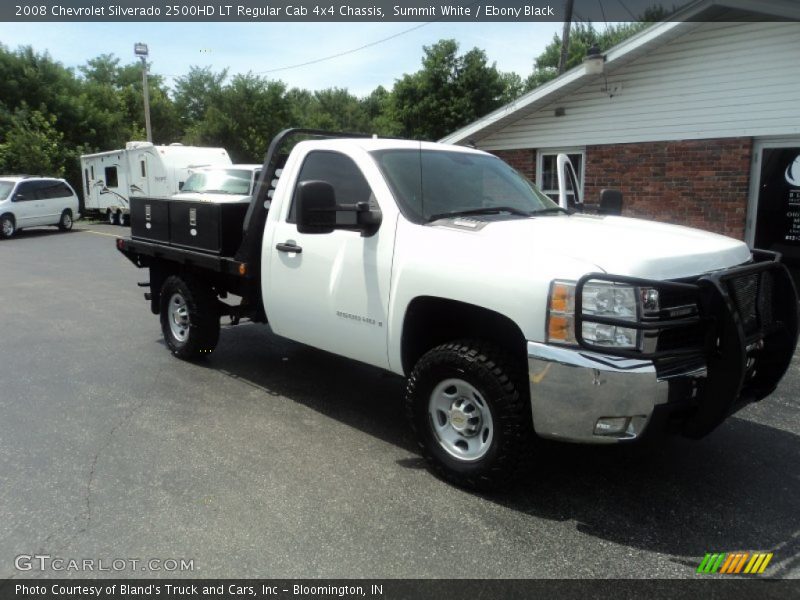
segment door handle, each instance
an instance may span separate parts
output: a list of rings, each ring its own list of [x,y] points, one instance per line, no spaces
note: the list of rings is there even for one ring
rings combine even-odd
[[[278,251],[290,253],[298,253],[296,254],[302,253],[302,247],[299,246],[292,242],[291,243],[287,242],[288,243],[279,243],[275,246]]]

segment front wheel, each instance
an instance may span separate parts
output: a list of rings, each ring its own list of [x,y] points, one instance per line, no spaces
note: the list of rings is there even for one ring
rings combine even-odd
[[[3,215],[0,219],[0,237],[5,238],[9,238],[13,236],[16,231],[16,227],[14,217],[11,215]]]
[[[420,359],[409,378],[405,402],[405,408],[423,454],[434,470],[446,479],[460,486],[485,490],[501,486],[509,481],[525,458],[533,435],[529,406],[522,382],[514,375],[513,362],[499,349],[491,345],[474,341],[462,341],[441,345],[431,350]]]
[[[189,360],[210,354],[216,346],[220,331],[220,317],[216,305],[216,297],[209,286],[189,277],[170,276],[165,281],[160,292],[160,318],[163,336],[170,351],[179,358]]]

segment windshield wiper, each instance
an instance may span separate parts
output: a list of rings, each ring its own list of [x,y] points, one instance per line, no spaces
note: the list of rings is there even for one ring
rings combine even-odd
[[[428,219],[429,222],[444,218],[473,215],[479,215],[496,214],[504,212],[520,216],[528,217],[531,216],[531,212],[513,207],[503,206],[497,206],[495,207],[486,207],[453,211],[431,215]]]

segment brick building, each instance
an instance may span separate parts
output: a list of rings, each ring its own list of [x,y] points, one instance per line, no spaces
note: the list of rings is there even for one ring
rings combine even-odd
[[[605,53],[601,73],[592,74],[589,66],[583,64],[441,140],[447,143],[472,144],[501,156],[550,194],[556,190],[556,154],[568,153],[581,180],[586,200],[595,201],[604,187],[623,191],[623,214],[698,227],[743,239],[752,245],[780,250],[790,259],[800,261],[800,24],[800,6],[793,0],[764,0],[758,3],[735,0],[700,0],[684,10],[682,21],[659,22]]]

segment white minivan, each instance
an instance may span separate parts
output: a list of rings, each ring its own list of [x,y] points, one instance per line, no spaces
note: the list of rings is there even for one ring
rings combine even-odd
[[[79,219],[79,199],[72,187],[64,179],[24,176],[0,176],[0,238],[10,238],[20,229],[37,226],[58,226],[63,232],[72,229],[74,219]]]

